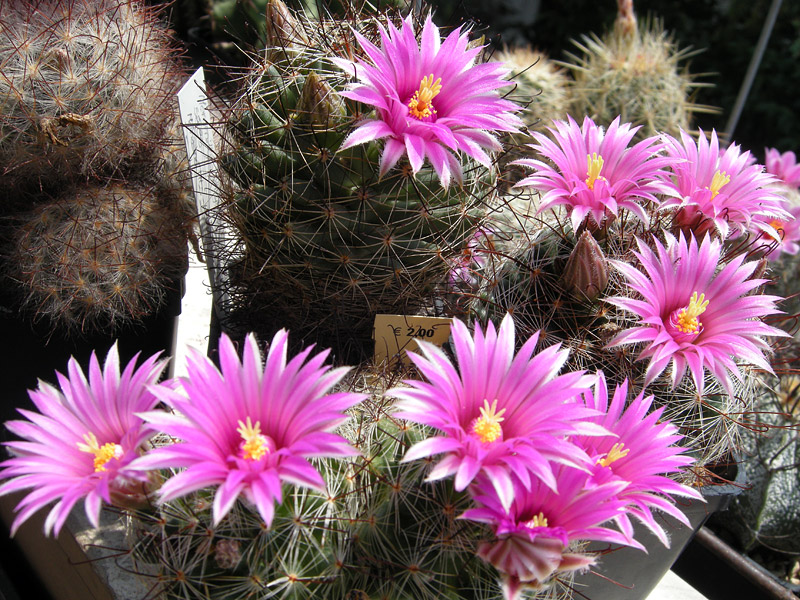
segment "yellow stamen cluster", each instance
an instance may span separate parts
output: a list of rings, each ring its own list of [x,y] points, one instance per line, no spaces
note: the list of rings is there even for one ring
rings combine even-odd
[[[603,158],[598,153],[587,155],[587,177],[585,181],[589,189],[593,189],[597,179],[604,179],[600,175],[604,162]]]
[[[484,399],[484,406],[480,408],[480,415],[473,423],[472,430],[482,442],[487,443],[494,442],[502,436],[502,428],[500,424],[505,419],[501,416],[505,413],[506,409],[497,410],[497,399],[494,400],[490,407],[488,400]]]
[[[78,442],[77,444],[79,451],[90,453],[94,455],[94,472],[100,472],[106,471],[106,465],[112,458],[120,458],[123,453],[122,447],[118,444],[109,442],[100,447],[96,436],[91,432],[84,435],[83,438],[85,443]]]
[[[430,74],[429,76],[423,77],[419,88],[408,102],[409,114],[419,119],[428,118],[436,111],[432,104],[433,98],[440,93],[442,88],[441,83],[441,78],[434,80],[434,75]]]
[[[242,452],[242,457],[247,460],[259,460],[270,451],[267,438],[261,434],[259,420],[254,425],[248,415],[246,423],[239,421],[237,431],[243,439],[240,448]]]
[[[725,185],[730,182],[731,177],[724,172],[716,171],[712,179],[712,181],[708,189],[712,192],[712,199],[718,195],[721,188]]]
[[[548,520],[540,510],[540,513],[532,518],[532,519],[526,522],[525,525],[530,528],[541,527],[548,527]]]
[[[623,443],[615,443],[607,454],[596,462],[600,465],[606,467],[618,460],[625,457],[629,453],[630,449],[625,449]]]
[[[676,327],[681,333],[695,334],[699,332],[703,324],[696,318],[705,311],[709,303],[705,298],[704,294],[698,295],[696,290],[692,295],[688,306],[680,310],[677,320]]]

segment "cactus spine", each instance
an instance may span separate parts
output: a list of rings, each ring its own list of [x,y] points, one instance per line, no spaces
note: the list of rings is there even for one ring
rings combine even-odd
[[[493,199],[495,175],[478,165],[466,167],[463,185],[443,188],[432,168],[424,167],[414,178],[410,165],[402,164],[379,178],[379,141],[341,151],[337,150],[363,109],[358,103],[344,100],[338,93],[347,85],[346,74],[333,66],[328,56],[346,56],[346,50],[355,48],[351,29],[343,23],[312,20],[300,12],[295,16],[277,0],[267,9],[270,45],[266,53],[268,60],[255,66],[243,94],[232,107],[228,118],[230,150],[220,159],[232,182],[224,192],[231,219],[244,252],[232,268],[233,323],[237,310],[246,314],[247,326],[258,331],[285,326],[311,341],[317,341],[356,361],[366,353],[374,315],[379,312],[402,313],[430,309],[435,292],[447,273],[447,260],[458,253],[480,219],[482,205]],[[352,24],[369,38],[371,23],[355,19]],[[262,313],[266,318],[264,323],[252,322]]]
[[[568,60],[560,64],[571,71],[573,77],[570,113],[574,115],[588,115],[599,124],[607,125],[619,115],[623,121],[642,126],[637,135],[640,140],[662,132],[677,136],[680,129],[689,131],[692,114],[696,112],[713,112],[712,108],[694,103],[692,99],[694,89],[701,86],[681,64],[694,53],[687,49],[680,50],[658,22],[637,22],[633,14],[632,2],[621,0],[618,18],[613,29],[602,37],[594,35],[583,36],[581,42],[574,42],[582,55],[568,53]]]
[[[5,187],[29,184],[33,191],[52,185],[62,185],[64,177],[83,177],[123,171],[126,166],[146,158],[163,139],[168,123],[175,118],[171,101],[178,84],[179,73],[166,30],[159,25],[155,12],[132,0],[68,0],[24,2],[16,0],[3,0],[0,4],[0,57],[4,66],[0,90],[2,106],[0,113],[0,176]]]

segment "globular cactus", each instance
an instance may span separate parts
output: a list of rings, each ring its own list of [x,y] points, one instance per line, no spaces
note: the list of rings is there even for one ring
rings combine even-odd
[[[520,211],[517,220],[511,215],[488,219],[486,227],[495,232],[478,250],[482,261],[473,265],[474,288],[460,306],[466,313],[482,322],[495,321],[507,312],[512,314],[518,330],[526,337],[539,330],[541,346],[559,344],[571,351],[565,368],[572,370],[602,368],[609,380],[620,382],[627,379],[635,390],[645,390],[656,397],[656,405],[665,407],[664,415],[680,429],[696,458],[696,468],[688,475],[698,486],[714,482],[713,476],[705,468],[731,459],[731,450],[741,447],[743,434],[752,423],[758,382],[764,380],[756,368],[743,366],[744,375],[731,394],[708,372],[704,377],[704,390],[700,394],[688,376],[674,387],[667,376],[647,383],[647,360],[639,360],[636,347],[612,346],[612,341],[626,329],[635,326],[627,313],[607,300],[631,295],[630,284],[614,264],[639,264],[633,253],[637,250],[637,240],[651,240],[662,235],[666,221],[655,219],[647,226],[627,218],[604,230],[572,232],[565,214],[560,211],[547,211],[535,216],[521,210],[519,202],[509,202],[508,212]],[[733,260],[733,251],[725,260]]]
[[[446,277],[449,258],[458,254],[481,218],[482,207],[494,198],[495,172],[470,160],[461,184],[444,187],[435,171],[427,163],[415,174],[411,164],[404,162],[380,177],[382,140],[340,150],[342,143],[366,108],[339,95],[349,82],[347,74],[330,63],[329,56],[351,58],[355,48],[351,25],[368,37],[375,35],[373,22],[355,19],[351,24],[312,20],[300,12],[295,17],[281,4],[273,0],[267,12],[271,41],[266,60],[255,65],[241,96],[228,115],[230,149],[220,159],[233,184],[223,191],[229,217],[244,253],[230,268],[233,324],[239,311],[249,328],[262,331],[286,326],[306,339],[332,347],[339,354],[359,361],[368,350],[374,314],[431,310],[434,296]]]
[[[66,331],[113,330],[124,324],[154,313],[164,300],[167,290],[176,289],[186,268],[186,229],[187,215],[178,204],[160,202],[154,187],[111,182],[74,188],[28,212],[15,217],[18,227],[7,258],[6,275],[18,284],[24,311],[32,313],[34,320],[45,319]]]
[[[689,130],[693,113],[712,111],[710,107],[693,102],[693,91],[700,85],[682,63],[693,54],[687,49],[680,50],[658,22],[637,22],[633,16],[631,3],[622,0],[620,14],[614,28],[601,38],[594,34],[583,36],[581,42],[574,42],[581,55],[568,53],[568,59],[560,64],[571,72],[573,78],[570,113],[574,115],[589,115],[599,124],[607,125],[619,115],[623,121],[642,126],[638,133],[639,140],[661,132],[677,135],[680,130]],[[627,4],[630,10],[622,9]]]
[[[0,61],[4,67],[0,84],[0,182],[9,201],[21,200],[20,194],[27,190],[32,193],[64,185],[65,180],[110,175],[125,175],[130,164],[147,161],[164,139],[165,131],[175,116],[172,99],[180,83],[175,51],[166,30],[159,22],[154,10],[135,0],[53,0],[41,1],[3,0],[0,4]]]
[[[441,481],[433,483],[424,480],[432,464],[428,461],[400,462],[408,447],[428,435],[420,426],[392,417],[391,401],[381,396],[391,377],[365,369],[350,384],[373,395],[357,408],[342,433],[361,453],[350,461],[322,460],[316,462],[327,484],[324,493],[285,485],[283,502],[278,506],[271,526],[268,530],[253,507],[241,502],[215,527],[211,520],[212,495],[203,491],[165,504],[157,510],[139,513],[129,523],[134,556],[141,571],[156,576],[161,597],[172,599],[237,600],[251,597],[280,598],[431,600],[485,599],[501,597],[494,570],[475,555],[477,544],[488,535],[481,526],[456,518],[471,505],[467,492],[455,493],[451,482]]]
[[[565,71],[545,54],[534,49],[521,47],[505,49],[493,55],[493,59],[503,62],[511,69],[510,78],[516,85],[509,96],[524,107],[520,115],[529,131],[543,131],[556,119],[564,119],[570,110],[570,78]]]

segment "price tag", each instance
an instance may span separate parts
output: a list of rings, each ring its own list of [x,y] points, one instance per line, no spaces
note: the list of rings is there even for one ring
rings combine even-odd
[[[406,352],[418,350],[417,339],[429,342],[441,347],[450,337],[451,318],[401,315],[378,314],[375,318],[373,335],[375,343],[374,353],[376,365],[386,361],[390,363],[398,359],[404,364],[411,365]]]

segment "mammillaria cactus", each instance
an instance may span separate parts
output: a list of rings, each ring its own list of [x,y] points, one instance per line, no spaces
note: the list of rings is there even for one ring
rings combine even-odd
[[[571,103],[570,114],[591,116],[598,124],[607,125],[616,117],[641,127],[639,135],[643,138],[662,132],[677,135],[679,131],[689,129],[693,112],[709,112],[711,108],[693,103],[692,91],[701,85],[680,64],[693,54],[687,50],[677,50],[675,44],[657,22],[636,23],[631,0],[619,0],[619,15],[613,29],[601,38],[594,34],[583,36],[582,42],[574,42],[583,55],[568,54],[568,60],[560,64],[572,72]]]
[[[159,366],[153,356],[136,372],[133,361],[120,376],[112,353],[102,374],[95,358],[87,378],[71,363],[69,377],[59,376],[63,397],[44,383],[31,395],[46,417],[27,410],[8,426],[26,441],[10,443],[15,455],[1,465],[0,477],[11,478],[0,491],[31,490],[18,506],[17,526],[56,497],[59,486],[69,487],[71,503],[88,493],[87,511],[94,518],[102,500],[128,512],[136,564],[157,573],[152,591],[165,598],[232,599],[259,597],[342,599],[347,598],[518,600],[530,590],[553,599],[574,570],[592,566],[598,557],[583,550],[582,542],[591,539],[641,548],[630,532],[630,517],[650,524],[666,546],[668,539],[650,513],[656,507],[686,522],[675,504],[675,496],[698,498],[698,493],[669,479],[692,460],[676,443],[681,437],[642,394],[629,402],[625,384],[610,392],[601,373],[558,372],[569,351],[552,347],[536,352],[536,335],[523,343],[517,353],[514,322],[508,315],[498,327],[476,325],[474,336],[460,320],[453,324],[456,363],[426,341],[411,358],[424,379],[395,380],[396,374],[324,365],[328,350],[314,354],[311,346],[291,357],[285,330],[276,333],[263,362],[254,335],[247,336],[241,358],[231,338],[221,337],[218,367],[197,351],[190,356],[186,377],[155,384]],[[68,454],[68,468],[42,473],[58,462],[48,451],[49,443]],[[112,431],[97,406],[105,406],[120,418],[125,430]],[[62,425],[50,422],[59,412],[69,416],[65,439],[51,439]],[[50,519],[58,530],[70,505],[57,503]],[[139,493],[106,494],[105,489]]]
[[[184,206],[178,202],[163,202],[155,186],[144,186],[112,181],[69,189],[49,202],[42,202],[32,210],[14,217],[18,227],[5,266],[6,275],[17,284],[24,311],[31,314],[34,320],[45,319],[65,332],[83,332],[101,330],[118,330],[120,326],[155,312],[162,304],[167,290],[176,289],[186,268],[187,254],[186,230],[188,218]]]
[[[611,382],[629,381],[636,391],[647,389],[686,435],[685,443],[696,452],[698,466],[713,465],[739,446],[744,430],[754,418],[756,382],[770,373],[771,344],[787,334],[779,328],[782,298],[769,292],[764,249],[775,248],[783,231],[787,249],[792,249],[793,218],[775,192],[773,180],[734,145],[720,152],[715,134],[697,141],[683,131],[679,140],[665,134],[627,146],[636,130],[615,118],[606,131],[587,118],[581,128],[572,119],[556,123],[549,136],[535,133],[537,158],[517,161],[535,171],[517,185],[540,192],[537,216],[490,218],[485,228],[492,233],[477,251],[481,260],[472,264],[472,303],[465,302],[480,319],[491,319],[507,311],[513,314],[519,330],[527,336],[538,330],[543,344],[560,343],[572,350],[569,368],[596,368],[599,364]]]
[[[268,6],[269,60],[256,65],[245,89],[228,116],[230,150],[220,158],[234,185],[225,191],[229,218],[237,230],[244,254],[231,268],[234,323],[239,311],[256,330],[287,326],[308,340],[320,340],[340,354],[363,355],[375,313],[407,313],[430,308],[438,287],[445,281],[449,259],[459,253],[481,219],[483,208],[493,200],[496,175],[490,152],[500,147],[492,132],[514,130],[520,122],[512,113],[516,105],[500,98],[495,90],[509,84],[499,63],[473,65],[480,49],[468,47],[468,32],[458,29],[443,39],[429,17],[420,32],[410,16],[399,25],[355,19],[351,27],[341,23],[311,20],[302,13],[294,15],[277,0]],[[360,77],[360,83],[347,89],[350,75]],[[264,314],[265,324],[253,323],[258,314]],[[369,40],[379,35],[380,48]]]
[[[70,0],[40,1],[4,0],[0,4],[0,57],[4,75],[0,84],[0,177],[6,194],[13,200],[20,187],[36,193],[39,189],[60,185],[66,179],[112,173],[118,177],[128,163],[145,160],[162,141],[169,123],[175,116],[172,98],[180,82],[174,50],[154,11],[136,0]]]

